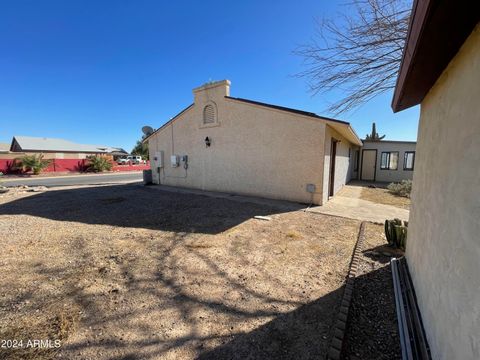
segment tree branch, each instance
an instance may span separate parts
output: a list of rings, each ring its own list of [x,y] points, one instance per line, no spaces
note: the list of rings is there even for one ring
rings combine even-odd
[[[333,90],[339,90],[343,92],[343,97],[330,106],[327,110],[336,114],[346,112],[368,101],[374,97],[394,87],[402,56],[404,43],[407,35],[410,15],[410,4],[403,0],[355,0],[347,5],[349,11],[340,15],[339,20],[324,19],[317,22],[316,36],[310,43],[299,47],[293,52],[297,55],[303,57],[305,69],[296,76],[306,78],[312,94],[324,93]]]

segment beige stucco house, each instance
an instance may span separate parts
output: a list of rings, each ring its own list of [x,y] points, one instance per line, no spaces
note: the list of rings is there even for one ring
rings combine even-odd
[[[412,199],[406,256],[415,288],[418,303],[433,359],[446,359],[480,360],[480,27],[478,23],[480,11],[478,2],[436,1],[415,1],[408,39],[393,101],[394,112],[421,103],[421,108],[413,183]]]
[[[203,85],[193,90],[194,102],[161,127],[144,139],[149,145],[153,183],[173,186],[248,195],[306,203],[323,204],[353,177],[355,177],[352,155],[362,144],[349,123],[316,115],[312,113],[230,96],[230,82],[225,80]]]
[[[412,141],[399,141],[389,140],[373,141],[363,140],[363,145],[359,152],[355,154],[355,158],[358,158],[355,168],[359,169],[358,179],[366,181],[387,182],[399,182],[403,180],[412,180],[415,166],[416,146],[416,142]]]

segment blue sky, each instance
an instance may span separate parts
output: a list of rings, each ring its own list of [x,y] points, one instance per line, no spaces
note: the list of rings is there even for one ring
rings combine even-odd
[[[311,95],[305,80],[293,76],[302,70],[302,59],[292,54],[293,49],[313,38],[315,17],[334,16],[340,9],[340,2],[311,0],[283,1],[189,1],[84,1],[17,0],[2,2],[0,13],[0,142],[10,142],[12,135],[59,137],[82,143],[101,144],[124,147],[129,151],[141,134],[141,127],[147,124],[157,128],[193,101],[191,89],[210,80],[228,79],[232,81],[231,95],[305,110],[328,116],[327,105],[338,97],[338,93]],[[393,114],[390,105],[392,94],[388,93],[375,99],[357,110],[338,117],[350,121],[361,138],[370,130],[372,120],[377,123],[377,131],[391,139],[416,140],[419,107]]]

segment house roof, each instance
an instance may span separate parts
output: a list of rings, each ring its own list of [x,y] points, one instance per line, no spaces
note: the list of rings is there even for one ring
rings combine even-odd
[[[142,139],[142,143],[144,143],[152,136],[160,131],[171,123],[182,114],[192,107],[193,107],[194,104],[191,104],[185,108],[178,113],[168,121],[161,126],[161,127],[157,129],[149,135]]]
[[[374,141],[363,139],[361,140],[365,143],[391,143],[408,144],[415,144],[418,142],[414,141],[410,141],[394,140],[383,140],[383,139],[379,141]]]
[[[247,99],[225,96],[225,98],[233,100],[274,109],[288,112],[300,115],[318,119],[325,121],[325,122],[343,136],[354,144],[361,146],[362,142],[354,130],[351,126],[349,122],[344,121],[327,117],[321,116],[314,113],[296,109],[260,102]]]
[[[14,145],[16,144],[23,151],[55,152],[73,152],[96,153],[102,153],[121,152],[127,154],[125,150],[121,148],[99,145],[95,145],[79,144],[63,139],[39,137],[19,136],[14,136],[9,150],[14,151]]]
[[[422,101],[430,89],[455,55],[480,19],[480,1],[428,0],[415,0],[413,6],[409,29],[392,102],[393,111],[397,112],[418,104]]]
[[[320,116],[314,113],[296,109],[281,106],[277,105],[255,101],[247,99],[227,96],[225,96],[225,98],[262,106],[271,108],[284,111],[290,112],[301,115],[317,118],[319,119],[332,121],[349,125],[349,123],[345,121],[335,119],[322,116]]]
[[[318,115],[314,113],[296,109],[250,100],[248,99],[225,96],[226,99],[232,100],[279,110],[326,121],[328,125],[329,125],[346,138],[353,143],[360,146],[362,145],[361,139],[360,139],[351,126],[349,122]],[[146,140],[167,126],[182,114],[193,106],[195,104],[191,104],[180,112],[154,132],[148,136],[144,138],[142,142],[148,141]]]

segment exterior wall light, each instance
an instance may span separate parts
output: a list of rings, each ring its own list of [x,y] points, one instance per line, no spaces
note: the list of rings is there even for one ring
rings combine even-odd
[[[206,147],[210,147],[211,145],[211,139],[207,136],[205,139],[205,143]]]

